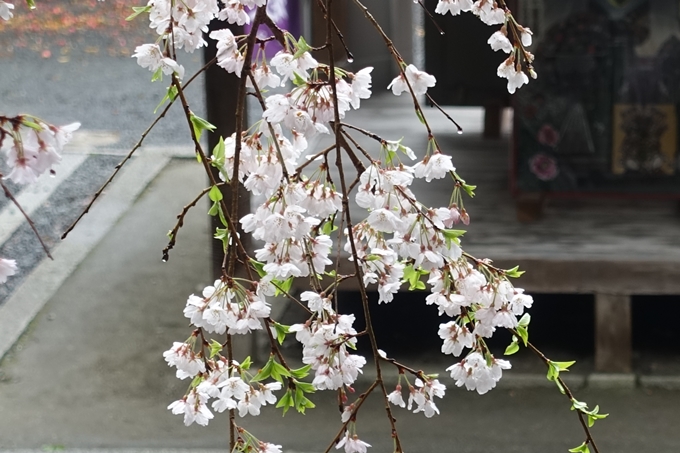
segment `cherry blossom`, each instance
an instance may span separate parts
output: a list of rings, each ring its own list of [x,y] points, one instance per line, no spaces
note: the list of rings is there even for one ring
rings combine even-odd
[[[176,73],[179,79],[182,79],[184,75],[184,68],[174,60],[168,57],[164,57],[160,47],[156,44],[144,44],[137,47],[132,57],[136,58],[139,65],[144,68],[148,68],[150,71],[154,72],[160,69],[164,74],[169,75]]]
[[[0,18],[4,19],[5,20],[10,20],[13,16],[12,10],[14,9],[14,5],[0,0]]]
[[[366,453],[368,447],[371,447],[371,445],[365,442],[360,440],[356,434],[350,435],[349,431],[346,431],[345,436],[341,438],[336,445],[336,450],[344,447],[345,453]]]
[[[462,12],[464,12],[472,10],[473,4],[473,0],[439,0],[439,1],[436,7],[435,12],[443,15],[449,12],[453,15],[458,15]]]
[[[6,282],[9,276],[15,275],[17,270],[17,266],[16,261],[12,259],[0,258],[0,284]]]
[[[392,90],[395,95],[399,95],[403,92],[409,90],[408,85],[410,84],[412,90],[415,95],[422,95],[427,92],[427,88],[435,86],[436,82],[435,77],[423,71],[418,70],[412,63],[405,68],[403,73],[398,76],[389,84],[387,88]]]

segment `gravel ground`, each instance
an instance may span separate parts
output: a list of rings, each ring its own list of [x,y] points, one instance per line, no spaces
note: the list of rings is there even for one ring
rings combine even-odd
[[[140,135],[155,118],[154,110],[164,95],[169,79],[159,82],[150,82],[152,73],[138,66],[133,58],[91,56],[86,54],[74,55],[68,63],[61,63],[55,59],[44,59],[34,54],[22,54],[0,60],[0,96],[3,113],[8,115],[26,112],[39,116],[46,121],[59,125],[79,121],[82,129],[115,132],[120,138],[116,148],[129,148],[138,140]],[[178,145],[190,143],[185,119],[177,106],[173,106],[167,116],[148,137],[145,143],[159,145]],[[202,89],[202,79],[198,79],[187,88],[187,94],[193,111],[200,116],[204,115],[204,97]],[[187,54],[182,61],[186,68],[187,78],[202,66],[201,53],[197,52],[192,55]]]

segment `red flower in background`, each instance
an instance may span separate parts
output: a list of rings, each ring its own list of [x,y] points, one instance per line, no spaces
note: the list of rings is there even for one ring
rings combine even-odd
[[[537,136],[537,140],[540,144],[551,147],[555,147],[559,140],[559,132],[552,126],[548,124],[544,124],[538,132]]]
[[[557,162],[553,157],[543,153],[539,153],[529,159],[529,166],[532,173],[539,179],[543,181],[549,181],[555,179],[559,173]]]

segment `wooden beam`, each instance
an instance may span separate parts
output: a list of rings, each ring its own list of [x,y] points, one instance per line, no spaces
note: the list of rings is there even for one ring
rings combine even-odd
[[[631,299],[629,295],[619,295],[598,293],[595,299],[595,368],[596,372],[617,373],[630,373],[632,369],[632,338]]]

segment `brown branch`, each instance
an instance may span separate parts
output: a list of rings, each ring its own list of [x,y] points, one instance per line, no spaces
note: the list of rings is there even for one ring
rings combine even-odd
[[[177,98],[169,100],[169,104],[165,107],[161,113],[141,135],[139,140],[133,147],[123,160],[116,165],[113,172],[101,187],[95,193],[92,199],[77,218],[67,229],[62,235],[60,239],[64,240],[80,221],[89,211],[94,203],[113,180],[123,166],[130,160],[133,155],[141,146],[146,137],[159,121],[164,117]],[[187,81],[183,86],[186,87],[210,66],[217,61],[216,57],[208,62]]]
[[[27,221],[40,243],[43,249],[48,257],[53,260],[54,259],[51,254],[47,246],[40,235],[34,223],[27,213],[24,210],[9,189],[2,180],[0,177],[0,185],[2,188],[6,197],[9,198],[18,209]]]
[[[197,204],[203,196],[211,190],[212,186],[202,190],[198,196],[188,204],[184,206],[181,212],[177,216],[177,221],[174,227],[169,234],[170,240],[167,245],[162,252],[162,260],[165,262],[169,260],[169,253],[174,247],[176,243],[176,237],[180,228],[183,227],[184,219],[189,210]],[[219,184],[223,186],[223,183]]]
[[[595,453],[599,453],[599,450],[595,442],[582,412],[580,409],[576,409],[580,423],[586,435],[586,444],[590,444],[592,446]],[[547,366],[550,366],[551,360],[546,357],[543,353],[530,342],[527,342],[527,347],[533,351]],[[575,400],[574,395],[561,377],[557,376],[557,380],[564,390],[564,394],[568,397],[570,401]],[[508,329],[511,333],[519,338],[518,333],[513,329]]]
[[[375,388],[378,384],[377,378],[366,391],[360,395],[354,403],[354,407],[352,413],[350,417],[347,421],[343,423],[339,431],[331,441],[329,445],[323,453],[329,453],[333,447],[337,442],[346,430],[348,424],[354,420],[358,411],[366,400],[368,396]]]

